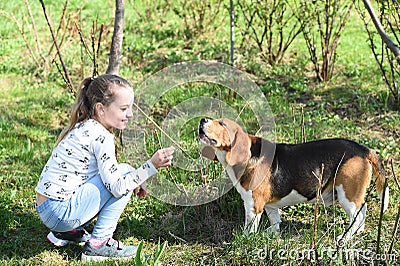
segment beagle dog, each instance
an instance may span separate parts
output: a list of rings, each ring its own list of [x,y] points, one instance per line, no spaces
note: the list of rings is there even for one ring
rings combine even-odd
[[[236,123],[226,118],[211,120],[202,117],[198,127],[198,138],[205,146],[203,156],[220,161],[244,202],[245,214],[245,234],[256,232],[264,209],[271,225],[268,230],[277,235],[280,231],[279,226],[281,222],[279,208],[305,202],[315,202],[317,195],[319,202],[328,206],[338,201],[348,215],[350,222],[345,234],[339,236],[337,240],[346,241],[351,239],[354,234],[363,231],[367,206],[364,200],[367,188],[373,176],[375,177],[376,187],[380,197],[384,197],[384,209],[388,208],[389,196],[389,191],[387,187],[384,192],[385,173],[378,155],[372,150],[356,142],[345,139],[325,139],[293,145],[289,144],[273,143],[265,139],[245,133],[243,129]]]

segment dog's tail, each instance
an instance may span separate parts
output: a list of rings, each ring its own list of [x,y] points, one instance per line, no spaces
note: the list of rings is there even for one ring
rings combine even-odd
[[[373,175],[375,178],[375,180],[377,191],[381,200],[383,199],[383,208],[384,212],[388,207],[389,203],[389,187],[385,185],[386,173],[383,166],[383,162],[381,160],[379,156],[375,151],[371,150],[370,151],[370,152],[367,157],[367,158],[371,164],[373,169]]]

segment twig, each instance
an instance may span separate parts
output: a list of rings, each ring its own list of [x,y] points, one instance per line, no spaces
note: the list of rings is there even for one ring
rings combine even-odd
[[[44,4],[43,0],[39,0],[41,4],[45,17],[51,33],[53,40],[53,42],[56,48],[58,56],[62,66],[62,68],[64,72],[65,79],[69,88],[71,93],[74,94],[75,90],[72,82],[70,78],[66,67],[62,58],[62,56],[57,42],[56,37],[54,34],[51,24],[47,15],[46,8]]]
[[[334,218],[334,224],[336,224],[336,214],[335,195],[335,188],[337,175],[340,167],[346,154],[346,152],[344,152],[338,165],[336,169],[333,182],[332,195],[332,200],[334,211],[333,210]],[[334,237],[336,238],[335,231],[334,233]]]
[[[188,242],[184,239],[175,235],[171,232],[169,230],[168,234],[169,232],[169,235],[178,240],[184,243],[186,243]]]
[[[395,222],[394,228],[393,230],[391,243],[388,251],[388,254],[392,254],[392,250],[393,250],[394,243],[396,239],[397,230],[399,225],[400,217],[400,203],[398,206],[398,211],[397,216]]]
[[[100,50],[100,46],[102,38],[102,36],[104,29],[104,25],[102,22],[100,29],[98,41],[97,46],[97,50],[94,57],[98,59],[99,58]],[[96,69],[94,71],[95,75],[99,74],[98,73],[98,63],[95,65]]]
[[[34,53],[26,38],[25,33],[21,26],[13,15],[11,15],[7,14],[4,10],[0,10],[0,14],[9,19],[15,23],[28,49],[37,67],[40,68],[41,66],[39,62],[38,62]]]
[[[178,183],[177,183],[173,177],[172,172],[171,174],[170,168],[165,169],[171,178],[172,182],[178,191],[185,195],[186,199],[190,197],[189,196],[184,186],[182,187],[184,188],[180,188]],[[156,133],[157,138],[158,142],[160,148],[163,148],[161,141],[161,140],[158,134]],[[157,126],[159,125],[154,124]]]
[[[318,220],[319,204],[318,206],[319,197],[323,198],[322,197],[321,191],[322,185],[322,181],[324,170],[324,164],[322,164],[321,167],[321,173],[318,175],[315,174],[317,173],[312,172],[314,176],[318,179],[318,183],[317,192],[315,200],[314,216],[313,235],[313,242],[312,247],[314,250],[315,254],[315,258],[319,265],[320,263],[319,256],[317,246],[317,230]]]
[[[397,92],[396,86],[395,79],[391,78],[385,69],[383,63],[384,58],[383,54],[383,50],[382,52],[377,52],[376,49],[377,49],[375,44],[373,35],[374,33],[369,29],[367,19],[363,12],[359,11],[359,13],[362,19],[367,33],[371,49],[372,52],[381,72],[384,81],[395,99],[398,99],[399,96]],[[393,71],[393,67],[391,61],[392,60],[388,60],[391,67],[392,72]],[[393,80],[391,83],[391,79]]]
[[[380,215],[379,219],[378,228],[377,242],[376,247],[376,254],[379,254],[380,252],[381,235],[382,227],[382,222],[383,218],[384,208],[385,194],[387,193],[384,193],[386,189],[387,185],[387,177],[385,177],[385,181],[384,183],[382,196],[381,203]]]
[[[38,52],[43,61],[44,66],[46,63],[46,58],[42,55],[41,46],[39,41],[38,32],[37,30],[35,21],[31,11],[30,5],[28,0],[24,0],[25,3],[27,8],[28,12],[32,25],[34,33],[36,43]]]
[[[396,239],[397,230],[399,225],[400,215],[400,204],[398,204],[398,211],[395,223],[393,230],[391,243],[388,252],[388,254],[392,254],[392,250],[393,250],[394,243]],[[392,158],[391,163],[392,174],[400,192],[400,186],[397,180],[397,178],[394,171],[393,159]]]
[[[62,25],[64,21],[67,7],[68,3],[68,0],[66,0],[61,13],[60,22],[57,29],[56,34],[56,38],[58,38],[59,33],[62,27]],[[54,45],[54,43],[53,43],[49,50],[48,55],[49,56],[51,55]]]
[[[96,57],[99,58],[100,49],[100,45],[102,40],[102,35],[104,31],[104,23],[102,23],[100,29],[98,41],[97,48]]]
[[[397,177],[394,170],[393,159],[390,160],[391,166],[391,168],[394,180],[400,192],[400,184],[398,180],[397,181]]]
[[[301,127],[302,141],[305,142],[306,142],[307,139],[305,129],[304,113],[304,108],[305,107],[301,106]]]
[[[91,42],[92,47],[93,61],[93,72],[92,76],[96,76],[97,74],[97,61],[95,43],[95,29],[97,28],[97,24],[94,20],[93,23],[92,27]]]
[[[173,138],[169,136],[169,134],[164,131],[152,118],[148,115],[134,102],[133,104],[148,120],[162,133],[174,144],[189,158],[190,158],[190,155],[181,147],[179,143],[176,142]]]
[[[292,108],[293,124],[293,137],[296,143],[297,143],[296,130],[296,121],[295,110],[295,106],[293,103]]]
[[[232,0],[230,0],[230,54],[231,64],[233,68],[234,66],[234,24],[235,26],[234,20],[235,22],[234,15],[234,1]]]
[[[92,57],[91,52],[88,47],[84,39],[83,33],[82,32],[78,24],[76,22],[75,24],[76,28],[78,29],[78,33],[80,37],[80,40],[87,54],[92,58],[90,58],[93,62],[94,61],[93,57]]]
[[[240,116],[245,109],[246,107],[250,105],[250,103],[246,102],[241,109],[236,117],[235,121],[236,120],[240,118]]]

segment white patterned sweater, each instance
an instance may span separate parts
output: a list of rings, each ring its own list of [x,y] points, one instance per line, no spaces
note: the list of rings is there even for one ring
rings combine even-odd
[[[137,187],[150,177],[158,172],[153,164],[149,160],[136,170],[128,164],[118,164],[115,154],[114,135],[94,119],[90,119],[76,125],[54,149],[41,174],[36,190],[39,193],[55,200],[65,200],[70,198],[76,191],[82,185],[99,173],[106,188],[116,197],[121,197]]]

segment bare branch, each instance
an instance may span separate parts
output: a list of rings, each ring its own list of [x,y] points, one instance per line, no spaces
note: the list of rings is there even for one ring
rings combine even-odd
[[[374,10],[369,0],[363,0],[365,7],[370,15],[373,22],[377,30],[383,41],[387,46],[393,53],[395,56],[398,63],[400,64],[400,50],[398,46],[392,41],[385,31]]]
[[[56,48],[58,56],[61,63],[64,74],[64,77],[71,92],[71,93],[75,94],[75,90],[72,82],[69,76],[68,71],[66,67],[62,58],[60,50],[55,35],[48,17],[47,14],[45,6],[43,2],[43,0],[40,0],[44,14],[50,30],[53,40],[53,42]]]
[[[41,65],[36,58],[35,54],[32,49],[26,37],[25,33],[23,29],[14,16],[14,15],[10,14],[12,15],[7,14],[4,10],[0,10],[0,15],[1,15],[9,19],[15,23],[21,35],[22,36],[26,46],[27,46],[28,50],[32,57],[37,67],[40,68],[41,66]]]
[[[32,25],[35,38],[36,44],[37,44],[37,48],[39,55],[40,56],[42,60],[44,65],[46,64],[46,59],[42,54],[42,52],[38,35],[38,31],[37,30],[35,21],[31,10],[30,5],[28,0],[24,0],[25,3],[27,8],[28,12]]]

